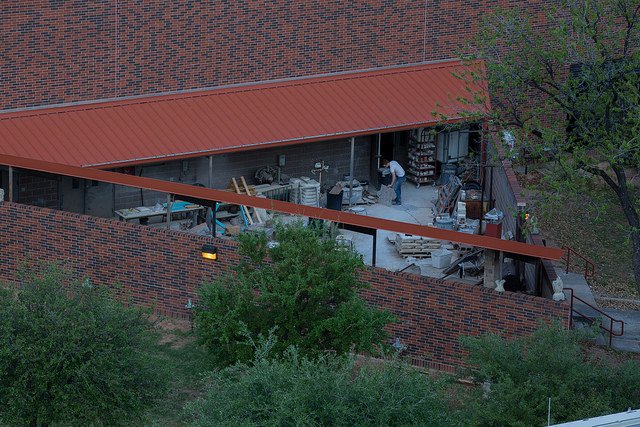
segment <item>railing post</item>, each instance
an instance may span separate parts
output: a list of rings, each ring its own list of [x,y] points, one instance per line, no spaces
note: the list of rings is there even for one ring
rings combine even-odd
[[[572,327],[573,312],[574,300],[574,293],[573,289],[571,289],[570,308],[569,327],[570,330]]]
[[[609,337],[609,347],[612,347],[613,328],[613,318],[610,318],[610,322]]]
[[[588,269],[589,265],[587,261],[585,259],[585,269],[584,276],[586,280],[589,276],[588,273]]]

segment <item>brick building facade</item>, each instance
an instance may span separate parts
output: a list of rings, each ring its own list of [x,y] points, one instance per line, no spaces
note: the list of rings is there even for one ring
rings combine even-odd
[[[94,284],[101,286],[117,286],[118,293],[138,305],[152,307],[159,313],[180,318],[189,316],[185,305],[190,298],[197,303],[196,288],[201,284],[212,280],[229,271],[239,260],[236,242],[217,239],[219,259],[216,263],[204,260],[200,256],[201,245],[210,239],[205,237],[100,218],[0,201],[0,255],[0,282],[12,282],[21,263],[27,259],[65,262],[79,279],[89,277]],[[372,268],[361,271],[360,278],[372,286],[361,294],[370,304],[390,311],[396,315],[398,322],[387,327],[391,341],[398,337],[418,364],[429,367],[448,368],[461,364],[465,355],[459,340],[461,336],[493,332],[508,337],[526,335],[536,329],[540,321],[551,322],[554,318],[566,325],[570,309],[567,303],[511,292],[501,294],[481,286],[439,280],[427,277]]]
[[[458,56],[459,50],[475,33],[484,14],[499,7],[510,8],[516,6],[524,8],[528,16],[541,17],[555,1],[534,0],[424,1],[401,0],[364,2],[294,0],[278,2],[256,1],[141,1],[104,0],[89,2],[73,0],[7,0],[0,5],[0,28],[3,38],[2,50],[3,62],[0,110],[148,94],[390,66],[445,59]]]

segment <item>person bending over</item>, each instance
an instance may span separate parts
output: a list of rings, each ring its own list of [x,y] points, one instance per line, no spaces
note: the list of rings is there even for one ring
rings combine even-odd
[[[393,188],[396,195],[395,199],[391,200],[393,205],[401,205],[401,189],[402,183],[404,183],[406,179],[405,172],[398,162],[391,160],[383,159],[383,166],[389,168],[392,176],[392,180],[389,187]]]

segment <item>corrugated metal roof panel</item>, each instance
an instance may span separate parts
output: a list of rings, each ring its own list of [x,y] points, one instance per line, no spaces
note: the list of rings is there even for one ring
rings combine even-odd
[[[107,167],[146,162],[156,159],[180,158],[256,148],[266,145],[298,143],[410,128],[433,124],[439,121],[432,113],[436,110],[450,121],[462,120],[462,111],[470,108],[459,101],[458,97],[467,96],[466,83],[453,75],[466,67],[459,60],[436,63],[235,87],[17,112],[0,114],[0,153],[79,166]]]

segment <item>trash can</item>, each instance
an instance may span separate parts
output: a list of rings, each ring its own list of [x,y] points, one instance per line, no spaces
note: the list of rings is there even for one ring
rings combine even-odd
[[[485,214],[484,217],[485,223],[483,224],[484,232],[483,234],[486,236],[500,238],[502,237],[502,227],[503,213],[495,208]]]
[[[340,190],[338,194],[332,194],[332,192],[328,192],[327,195],[327,209],[329,209],[341,211],[342,209],[342,203],[344,190]]]
[[[390,185],[392,177],[389,168],[379,168],[378,171],[378,190],[380,189],[382,185]]]

